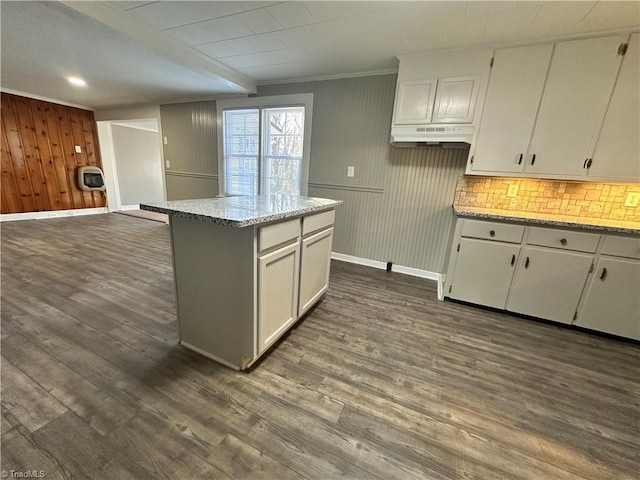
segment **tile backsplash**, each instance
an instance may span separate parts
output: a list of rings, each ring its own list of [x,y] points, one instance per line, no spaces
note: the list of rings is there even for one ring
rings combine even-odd
[[[640,193],[640,184],[619,184],[557,181],[515,178],[463,176],[458,181],[454,203],[455,207],[500,210],[511,215],[526,214],[546,214],[574,218],[578,222],[582,219],[597,219],[627,222],[640,222],[640,205],[633,207],[623,207],[629,192]],[[510,187],[518,192],[513,197],[507,196]]]

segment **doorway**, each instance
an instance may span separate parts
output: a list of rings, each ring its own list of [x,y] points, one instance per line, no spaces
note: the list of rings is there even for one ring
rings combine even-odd
[[[139,203],[156,202],[166,200],[161,150],[161,144],[158,120],[154,118],[147,119],[102,121],[97,122],[103,163],[103,167],[108,198],[108,211],[139,210]]]

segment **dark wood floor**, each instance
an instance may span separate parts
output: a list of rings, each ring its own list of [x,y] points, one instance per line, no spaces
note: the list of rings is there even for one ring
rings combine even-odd
[[[2,223],[2,470],[44,470],[47,478],[240,478],[471,479],[632,479],[640,469],[640,346],[454,303],[437,301],[434,282],[338,262],[333,263],[331,286],[325,300],[251,373],[237,373],[178,346],[168,225],[123,215],[110,215]]]

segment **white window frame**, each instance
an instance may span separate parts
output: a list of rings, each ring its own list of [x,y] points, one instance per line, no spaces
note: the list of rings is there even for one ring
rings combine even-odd
[[[305,106],[304,132],[300,194],[302,196],[308,196],[309,165],[311,141],[313,109],[313,93],[300,94],[226,99],[216,101],[217,124],[219,196],[227,196],[225,189],[225,181],[223,115],[224,110],[255,108],[260,109],[259,150],[259,169],[261,172],[263,167],[262,160],[262,112],[263,108]],[[262,186],[259,184],[260,192]]]

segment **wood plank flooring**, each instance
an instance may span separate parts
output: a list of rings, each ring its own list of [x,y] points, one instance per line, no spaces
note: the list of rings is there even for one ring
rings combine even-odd
[[[147,478],[324,479],[636,479],[640,468],[640,346],[634,344],[436,299],[436,285],[430,281],[334,261],[330,288],[323,302],[251,373],[238,373],[178,346],[169,232],[166,224],[123,215],[107,215],[2,223],[2,253],[2,403],[1,468],[8,471],[44,470],[47,478],[143,479]]]

